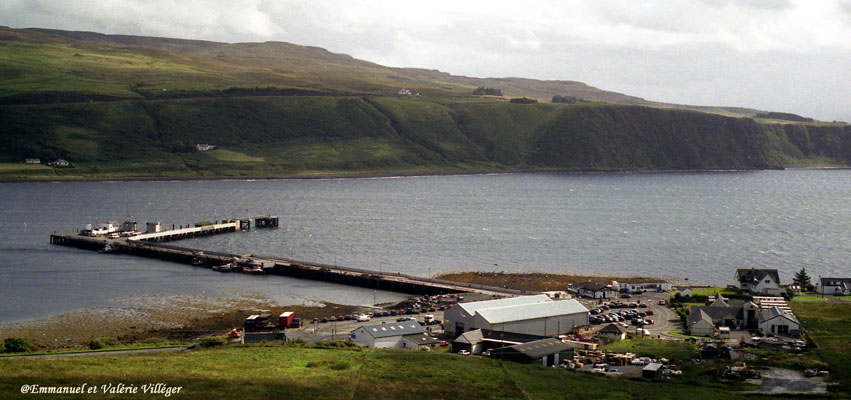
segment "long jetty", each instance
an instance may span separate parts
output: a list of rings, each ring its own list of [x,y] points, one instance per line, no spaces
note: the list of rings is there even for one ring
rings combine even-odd
[[[51,234],[50,239],[51,244],[73,247],[82,249],[100,251],[108,247],[112,252],[176,262],[190,265],[211,267],[239,260],[251,259],[255,265],[262,265],[263,273],[330,282],[340,284],[419,295],[428,295],[469,292],[497,296],[514,296],[528,293],[516,290],[482,285],[461,283],[403,274],[295,260],[280,257],[251,254],[241,254],[183,247],[162,243],[187,238],[248,230],[245,220],[232,220],[217,224],[141,234],[133,236],[116,238],[84,236],[77,234]],[[278,226],[268,224],[268,220],[262,220],[254,226]]]

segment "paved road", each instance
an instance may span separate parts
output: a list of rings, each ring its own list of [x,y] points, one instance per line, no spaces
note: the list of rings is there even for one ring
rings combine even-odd
[[[78,357],[95,356],[120,355],[150,353],[170,352],[186,350],[188,347],[179,347],[158,348],[146,349],[125,350],[105,351],[98,351],[74,353],[41,354],[31,355],[25,355],[4,357],[1,359],[16,358],[30,358],[53,357]]]

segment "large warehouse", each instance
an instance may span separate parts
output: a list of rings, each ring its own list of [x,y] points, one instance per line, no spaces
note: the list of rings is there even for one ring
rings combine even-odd
[[[445,311],[444,316],[444,329],[447,334],[457,336],[467,331],[478,329],[485,329],[534,335],[547,336],[571,332],[574,327],[588,324],[589,311],[575,299],[555,301],[544,295],[535,295],[467,303],[461,303]]]

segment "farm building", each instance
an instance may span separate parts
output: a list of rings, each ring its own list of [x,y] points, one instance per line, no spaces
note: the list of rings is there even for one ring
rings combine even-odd
[[[415,321],[406,321],[404,322],[398,322],[363,326],[354,330],[350,333],[349,340],[360,345],[370,348],[416,348],[422,346],[430,346],[437,342],[430,338],[425,334],[427,329]]]

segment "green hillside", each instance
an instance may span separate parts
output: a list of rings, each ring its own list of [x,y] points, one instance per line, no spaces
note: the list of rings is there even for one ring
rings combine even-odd
[[[0,180],[102,177],[309,175],[335,173],[410,173],[529,169],[599,170],[650,169],[747,169],[797,165],[851,165],[851,128],[844,124],[771,122],[663,107],[636,98],[598,90],[577,82],[466,78],[427,70],[389,68],[318,49],[283,43],[252,43],[234,44],[76,32],[0,29]],[[551,98],[555,94],[586,98],[578,104],[513,104],[507,97]],[[72,163],[71,169],[22,164],[25,158],[39,158],[46,162],[64,158]],[[478,86],[499,88],[506,98],[471,95]],[[199,153],[195,144],[212,143],[219,149]],[[396,95],[401,86],[420,95]]]

